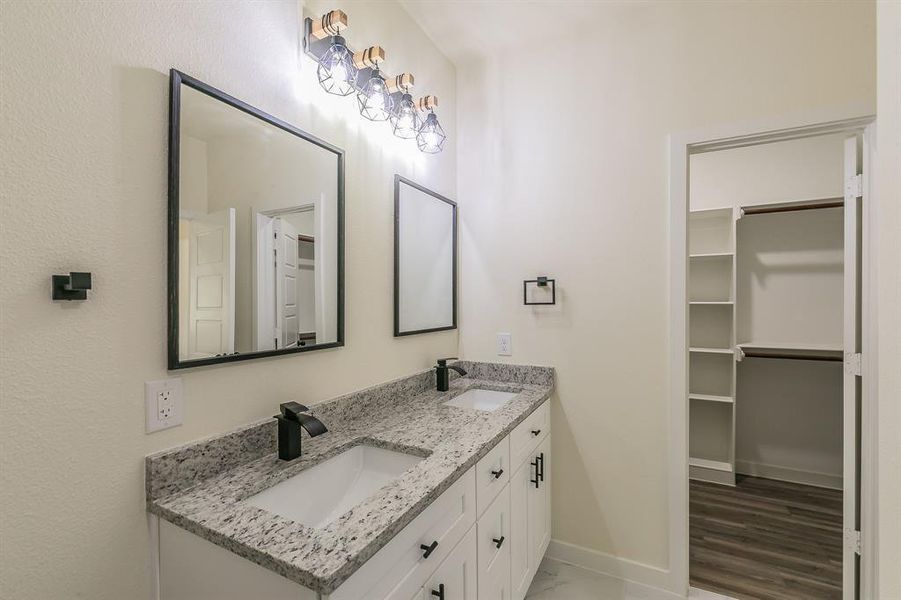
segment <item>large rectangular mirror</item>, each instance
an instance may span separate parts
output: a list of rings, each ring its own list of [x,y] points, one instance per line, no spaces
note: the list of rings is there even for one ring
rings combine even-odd
[[[394,336],[400,336],[454,329],[457,325],[457,203],[403,177],[395,175],[395,267]]]
[[[344,151],[176,70],[170,72],[169,243],[169,369],[175,369],[340,346],[344,340]]]

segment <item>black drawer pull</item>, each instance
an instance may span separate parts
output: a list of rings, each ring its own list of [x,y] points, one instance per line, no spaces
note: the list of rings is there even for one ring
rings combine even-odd
[[[544,479],[544,453],[542,452],[539,456],[537,460],[540,466],[540,469],[537,474],[538,477],[543,483]]]
[[[444,584],[439,584],[438,589],[439,590],[431,590],[431,594],[436,597],[440,600],[444,600]]]
[[[496,547],[496,548],[500,549],[505,541],[505,537],[501,536],[500,538],[494,538],[491,540],[495,543]]]
[[[438,546],[438,541],[436,540],[429,545],[421,544],[420,548],[423,550],[423,558],[428,558]]]
[[[495,479],[499,479],[502,475],[504,471],[503,469],[498,469],[500,470],[493,470],[490,472],[494,477]]]
[[[540,435],[541,431],[541,429],[536,429],[538,430],[531,430],[531,433],[534,435],[532,436],[536,436]]]
[[[539,458],[536,457],[535,461],[531,462],[531,466],[535,468],[535,478],[529,481],[534,484],[536,488],[539,488],[540,477],[539,466]]]

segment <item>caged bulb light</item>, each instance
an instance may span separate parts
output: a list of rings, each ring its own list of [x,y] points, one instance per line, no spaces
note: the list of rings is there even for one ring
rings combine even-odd
[[[389,92],[385,81],[382,77],[377,66],[373,70],[370,78],[366,83],[358,94],[358,101],[361,115],[372,121],[387,121],[390,115],[393,107],[393,101]]]
[[[390,120],[393,130],[394,135],[400,138],[407,139],[412,139],[416,137],[422,125],[416,106],[411,95],[405,90],[401,99],[394,108],[390,116]]]
[[[447,137],[434,112],[430,110],[423,125],[420,128],[416,137],[419,150],[425,153],[438,153],[442,151],[444,143]]]
[[[317,73],[320,84],[326,92],[341,96],[347,96],[355,91],[355,83],[358,71],[353,62],[352,54],[347,48],[343,37],[337,35],[332,37],[332,46],[320,57]]]

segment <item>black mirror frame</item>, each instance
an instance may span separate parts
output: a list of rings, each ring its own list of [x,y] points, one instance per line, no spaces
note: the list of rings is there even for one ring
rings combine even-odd
[[[394,337],[398,337],[457,329],[458,256],[457,203],[410,180],[395,173],[394,185]],[[399,296],[400,289],[399,254],[400,216],[399,212],[400,190],[401,184],[405,184],[448,204],[452,207],[453,213],[452,281],[452,325],[418,330],[400,331]]]
[[[170,69],[168,189],[168,329],[167,345],[169,370],[176,370],[326,349],[344,346],[345,326],[345,159],[343,150],[235,98],[228,94],[175,69]],[[308,346],[275,350],[270,350],[184,361],[179,358],[178,349],[179,322],[178,313],[178,230],[179,208],[180,111],[181,83],[333,153],[337,156],[337,218],[338,234],[337,269],[337,314],[336,341]]]

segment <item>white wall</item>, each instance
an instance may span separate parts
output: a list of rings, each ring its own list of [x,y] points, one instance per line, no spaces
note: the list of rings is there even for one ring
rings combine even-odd
[[[458,182],[461,216],[462,291],[461,350],[467,358],[555,365],[558,377],[554,402],[554,538],[592,550],[580,556],[635,574],[634,562],[667,569],[667,266],[667,133],[862,101],[870,112],[875,98],[874,7],[873,3],[729,3],[653,2],[580,4],[572,10],[593,10],[596,18],[572,20],[569,27],[553,28],[555,15],[563,19],[569,5],[539,2],[536,20],[544,24],[544,35],[531,39],[519,30],[516,11],[507,10],[504,22],[517,41],[486,56],[475,56],[458,65],[459,139]],[[559,301],[557,307],[523,307],[521,281],[539,274],[557,278]],[[495,333],[512,331],[514,354],[509,360],[495,356]],[[433,24],[438,32],[448,15],[440,11]],[[452,10],[424,3],[422,12]],[[480,12],[478,19],[496,25],[493,15]]]
[[[309,403],[428,367],[437,358],[457,351],[456,331],[399,339],[392,338],[393,173],[398,172],[453,198],[456,184],[455,68],[397,4],[386,2],[354,2],[344,6],[352,22],[346,36],[352,46],[380,43],[388,50],[388,69],[413,71],[420,91],[441,97],[440,118],[450,137],[443,155],[423,156],[412,142],[395,142],[387,128],[361,121],[352,98],[334,98],[320,91],[309,63],[298,61],[298,6],[293,0],[260,2],[76,3],[16,1],[2,3],[3,134],[2,139],[2,299],[0,438],[0,596],[22,600],[76,598],[141,600],[149,597],[147,530],[144,507],[143,457],[149,453],[272,415],[278,402],[294,399]],[[347,150],[347,347],[338,349],[175,373],[184,378],[185,425],[145,436],[143,381],[165,377],[166,170],[168,71],[173,66]],[[94,289],[85,303],[53,304],[48,297],[50,275],[83,269],[94,273]],[[333,3],[308,2],[309,12],[325,12]]]
[[[876,298],[878,303],[878,375],[879,413],[878,439],[879,571],[879,598],[901,598],[901,519],[898,514],[901,503],[901,397],[901,277],[901,253],[898,248],[898,240],[901,229],[901,99],[901,2],[880,1],[878,7],[878,114],[876,181],[877,191],[876,249],[878,253]]]

